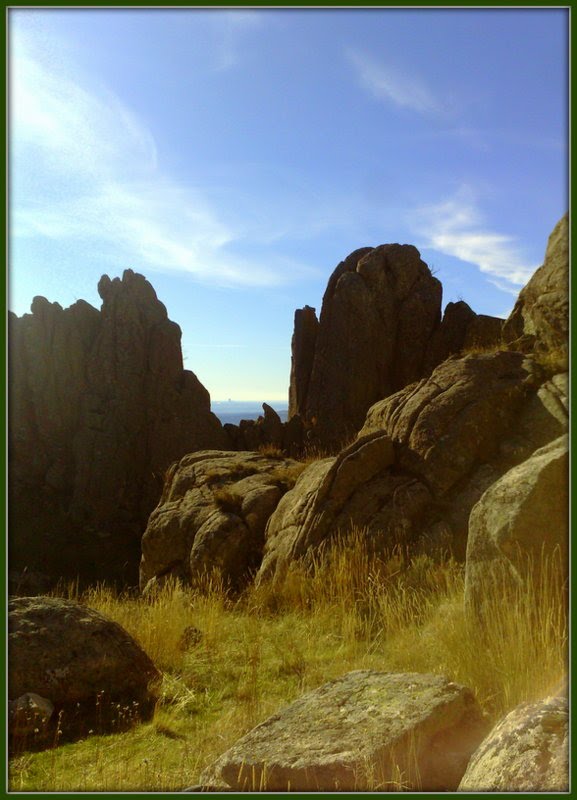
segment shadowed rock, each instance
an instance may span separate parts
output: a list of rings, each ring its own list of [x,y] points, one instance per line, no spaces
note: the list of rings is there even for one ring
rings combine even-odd
[[[193,373],[183,369],[179,327],[168,319],[166,309],[144,277],[126,269],[121,280],[102,277],[98,289],[103,301],[100,312],[81,300],[66,310],[41,298],[34,298],[32,313],[19,318],[10,314],[10,405],[9,424],[11,516],[11,567],[40,570],[58,576],[136,580],[139,540],[147,518],[159,498],[164,470],[177,458],[199,448],[227,446],[228,440],[218,420],[210,411],[210,396]]]
[[[289,395],[289,403],[288,418],[291,419],[295,415],[300,415],[305,412],[316,344],[319,323],[316,316],[315,309],[305,305],[304,309],[295,310],[294,325],[294,331],[291,344],[291,350],[292,356]]]
[[[297,315],[293,347],[293,367],[291,375],[291,412],[299,411],[305,423],[312,425],[317,439],[326,446],[337,443],[359,430],[370,404],[421,377],[427,344],[440,319],[441,285],[421,259],[418,251],[411,245],[390,244],[356,250],[337,266],[330,279],[323,300],[318,329],[313,325],[311,313]]]
[[[54,707],[52,721],[59,721],[64,737],[86,734],[89,729],[114,730],[151,715],[156,698],[155,689],[161,676],[147,655],[121,626],[93,610],[72,601],[49,597],[11,599],[8,606],[8,699],[15,700],[30,691],[47,699]]]

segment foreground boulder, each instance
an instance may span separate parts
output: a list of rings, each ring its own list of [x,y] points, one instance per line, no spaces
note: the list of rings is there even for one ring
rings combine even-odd
[[[171,575],[192,584],[216,571],[226,584],[235,589],[240,588],[260,564],[264,542],[264,530],[270,516],[287,490],[292,487],[304,465],[284,457],[271,457],[253,452],[202,451],[184,456],[169,472],[160,503],[151,515],[142,540],[142,555],[140,569],[140,587],[148,591]]]
[[[471,754],[482,740],[487,727],[472,691],[441,677],[414,673],[392,674],[361,670],[348,673],[303,696],[253,729],[226,752],[201,777],[202,786],[230,786],[233,790],[300,791],[356,791],[414,789],[429,791],[451,791],[457,788]]]
[[[497,724],[473,755],[458,790],[468,792],[567,792],[569,788],[569,753],[568,749],[569,725],[568,701],[566,697],[553,697],[538,703],[524,704],[515,709]]]
[[[136,583],[139,540],[147,518],[160,496],[164,471],[175,459],[198,448],[227,447],[229,442],[217,418],[211,413],[209,394],[192,372],[183,369],[180,328],[168,319],[166,310],[145,278],[127,269],[121,279],[103,276],[97,287],[103,303],[100,311],[81,300],[66,309],[41,297],[34,298],[31,315],[9,315],[10,417],[9,421],[11,569],[39,570],[57,577],[80,577],[90,581],[105,579]]]
[[[55,711],[48,716],[56,723],[57,719],[64,738],[86,733],[90,730],[116,730],[133,721],[150,717],[156,700],[155,687],[161,676],[144,651],[121,626],[93,610],[72,601],[50,597],[12,598],[8,605],[8,697],[24,708],[23,696],[32,697],[35,707],[50,703]],[[38,702],[33,695],[39,695],[44,704]],[[15,719],[22,718],[22,711]]]
[[[569,542],[568,517],[569,510],[568,477],[569,463],[568,436],[564,435],[534,452],[531,457],[509,471],[486,491],[471,511],[466,563],[465,601],[470,610],[477,614],[481,613],[488,586],[496,580],[502,591],[518,586],[531,565],[536,586],[542,557],[551,555],[557,550],[563,564],[567,564]]]

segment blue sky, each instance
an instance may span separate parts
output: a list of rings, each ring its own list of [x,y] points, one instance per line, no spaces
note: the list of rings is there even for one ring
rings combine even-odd
[[[81,298],[100,308],[96,285],[101,275],[119,276],[128,266],[148,277],[182,331],[185,362],[215,399],[287,401],[294,310],[307,304],[319,309],[327,280],[337,263],[358,247],[389,242],[414,243],[444,285],[443,304],[463,298],[479,313],[507,316],[519,290],[542,261],[549,233],[567,208],[567,11],[563,9],[199,10],[84,10],[12,9],[9,13],[10,56],[10,227],[9,306],[18,314],[26,313],[35,294],[66,306]]]

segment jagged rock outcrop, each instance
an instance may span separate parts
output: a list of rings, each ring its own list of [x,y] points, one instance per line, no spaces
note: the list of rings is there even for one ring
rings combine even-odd
[[[529,350],[533,348],[537,352],[555,354],[560,361],[568,355],[569,309],[569,220],[567,214],[558,223],[549,238],[543,265],[536,271],[528,283],[522,290],[514,307],[504,326],[503,337],[506,342],[517,342],[519,347]]]
[[[536,589],[541,584],[538,577],[543,556],[551,557],[556,549],[563,565],[567,564],[569,542],[568,517],[569,512],[568,479],[569,465],[568,436],[564,435],[535,451],[529,458],[507,472],[486,491],[471,511],[466,561],[465,601],[471,612],[481,615],[488,588],[492,586],[504,595],[509,589],[521,588],[523,579],[530,568]]]
[[[275,410],[266,403],[262,403],[264,415],[259,416],[257,420],[241,420],[238,425],[228,423],[224,425],[224,429],[229,439],[232,448],[239,451],[277,449],[291,456],[299,455],[303,450],[305,439],[305,430],[299,414],[294,415],[284,424]]]
[[[294,325],[294,331],[291,344],[291,351],[292,355],[289,394],[289,404],[288,415],[289,419],[298,414],[300,416],[306,412],[306,399],[308,395],[310,377],[311,375],[319,325],[315,309],[309,306],[295,310]]]
[[[151,515],[142,540],[142,555],[140,569],[141,589],[149,591],[171,575],[193,584],[216,570],[226,584],[237,590],[259,566],[262,557],[265,525],[284,493],[291,488],[304,465],[289,459],[269,457],[253,452],[238,452],[207,451],[187,455],[171,468],[161,500]]]
[[[123,723],[149,718],[153,711],[160,674],[148,656],[122,627],[99,613],[76,602],[52,597],[23,597],[10,600],[8,607],[8,697],[14,701],[31,692],[52,703],[55,711],[48,716],[54,723],[59,722],[64,738],[87,733],[90,728],[97,730],[113,730],[121,728]]]
[[[418,250],[410,245],[388,244],[356,250],[337,266],[328,283],[318,324],[313,309],[307,306],[296,312],[292,349],[289,416],[298,413],[312,436],[324,447],[338,446],[358,432],[371,405],[429,374],[442,360],[466,347],[486,347],[500,342],[503,320],[474,313],[465,302],[449,303],[441,322],[442,286],[421,259]]]
[[[569,788],[569,714],[567,697],[556,696],[537,703],[525,703],[515,709],[497,724],[473,755],[458,789],[463,792],[528,792],[567,792]]]
[[[228,786],[235,791],[387,791],[394,790],[455,791],[465,771],[468,759],[486,733],[486,724],[472,691],[442,677],[415,673],[399,674],[359,670],[347,674],[306,694],[250,731],[203,773],[201,780],[203,786]]]
[[[441,284],[432,275],[414,246],[390,244],[356,250],[339,264],[329,280],[323,300],[318,329],[314,338],[314,356],[299,349],[301,338],[296,333],[293,342],[293,381],[289,395],[298,400],[298,408],[307,422],[314,423],[316,436],[323,444],[334,444],[355,433],[361,426],[367,409],[372,403],[420,377],[427,343],[440,320]]]
[[[427,378],[372,406],[357,440],[334,458],[323,459],[308,466],[292,490],[285,495],[268,522],[263,560],[257,579],[279,578],[296,558],[308,564],[333,537],[346,534],[353,527],[364,531],[369,549],[384,550],[398,544],[451,547],[455,555],[464,559],[470,510],[491,483],[513,465],[531,446],[519,421],[526,419],[522,413],[540,384],[534,363],[521,353],[502,351],[490,354],[474,354],[445,361]],[[515,437],[515,447],[508,445],[510,437]]]
[[[144,277],[126,269],[121,280],[103,276],[97,287],[104,303],[100,312],[81,300],[67,309],[37,296],[32,304],[32,313],[19,318],[10,314],[9,349],[10,389],[9,439],[11,564],[63,576],[79,574],[90,579],[118,577],[123,574],[130,583],[136,577],[139,542],[147,517],[160,496],[163,474],[170,463],[189,451],[210,447],[229,447],[228,439],[217,418],[210,411],[210,396],[192,372],[183,370],[179,327],[168,319],[166,309]]]

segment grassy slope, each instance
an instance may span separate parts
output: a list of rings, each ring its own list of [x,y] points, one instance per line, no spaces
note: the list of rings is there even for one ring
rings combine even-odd
[[[488,715],[495,720],[522,701],[542,698],[566,671],[566,638],[565,599],[559,588],[559,566],[547,564],[537,603],[531,580],[515,598],[504,599],[502,592],[488,585],[486,594],[494,600],[485,631],[467,621],[463,607],[463,568],[451,561],[438,565],[424,556],[407,562],[399,551],[378,562],[368,560],[360,535],[343,544],[310,576],[296,569],[282,585],[251,588],[240,598],[231,602],[214,582],[201,595],[172,583],[152,598],[117,597],[103,587],[86,593],[80,600],[120,623],[140,642],[164,674],[159,704],[153,720],[122,734],[89,736],[86,740],[37,753],[24,752],[10,764],[11,789],[18,791],[176,791],[198,782],[201,771],[245,732],[304,692],[352,669],[435,672],[471,687]],[[192,624],[202,632],[199,643],[183,651],[179,644],[184,629]]]

